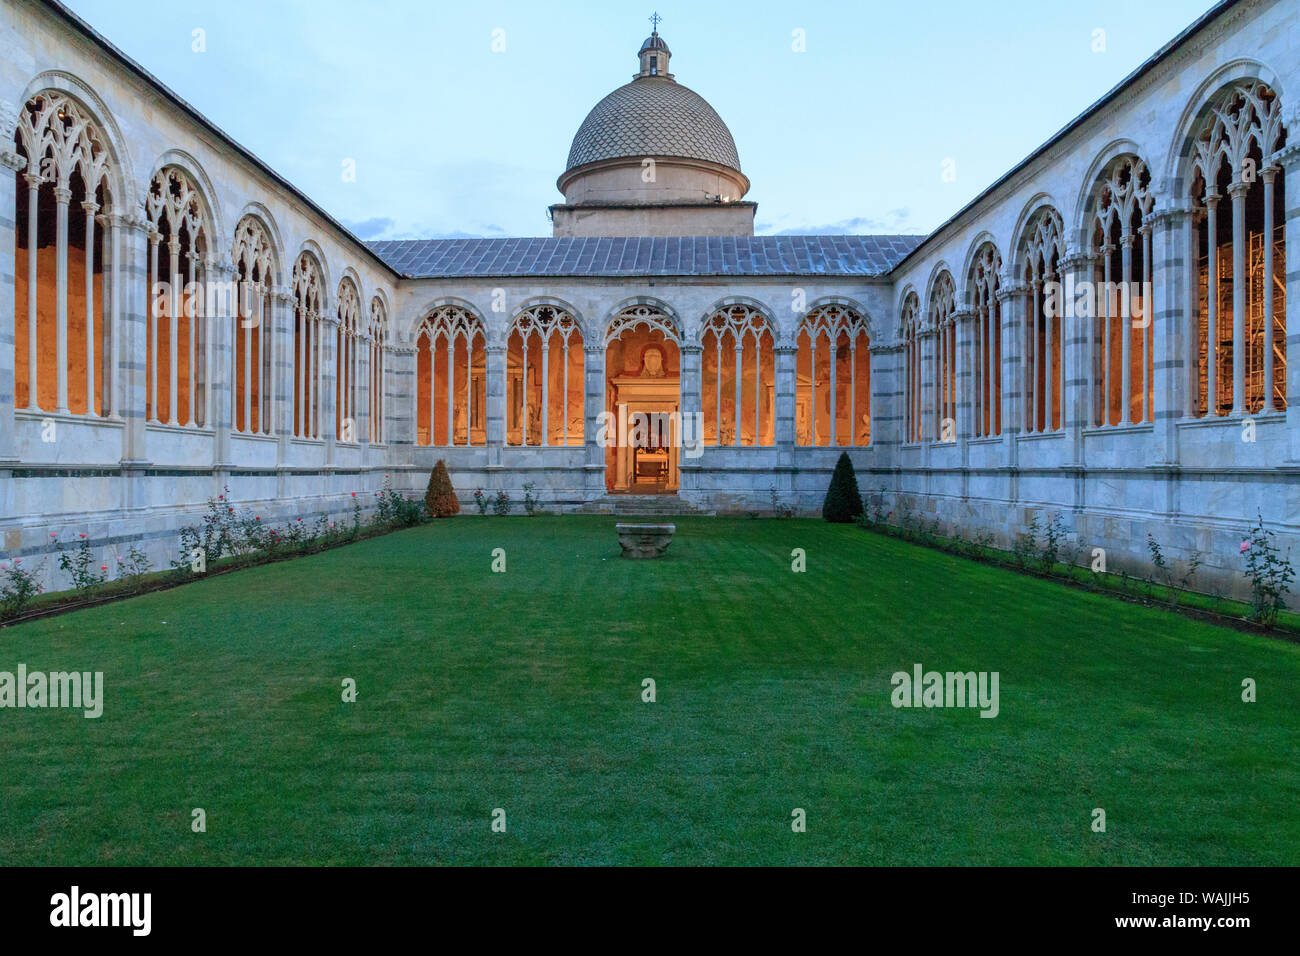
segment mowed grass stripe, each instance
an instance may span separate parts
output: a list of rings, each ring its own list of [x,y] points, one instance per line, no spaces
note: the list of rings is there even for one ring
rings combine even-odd
[[[1293,862],[1300,839],[1300,774],[1290,757],[1300,721],[1300,649],[821,522],[683,518],[666,560],[622,561],[609,517],[484,519],[465,517],[0,632],[0,669],[105,671],[106,713],[96,722],[68,712],[0,710],[0,863],[981,863],[1160,864]],[[999,671],[1001,716],[982,720],[974,710],[896,710],[889,705],[890,675],[920,662],[926,669]],[[1241,678],[1259,681],[1259,703],[1240,702]],[[359,702],[340,703],[341,678],[357,680]],[[190,833],[190,809],[207,810],[208,833]],[[790,832],[792,808],[808,810],[808,833]],[[492,808],[507,810],[507,834],[490,833]],[[1109,832],[1091,833],[1090,812],[1105,807]],[[656,680],[658,702],[641,703],[641,680]],[[791,572],[791,549],[806,549],[807,572]],[[492,549],[505,549],[508,572],[491,573]]]

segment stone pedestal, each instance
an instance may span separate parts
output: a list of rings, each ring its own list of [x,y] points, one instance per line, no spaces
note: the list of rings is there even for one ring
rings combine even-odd
[[[615,525],[624,558],[639,559],[659,558],[665,554],[675,531],[675,524],[642,524],[620,523]]]

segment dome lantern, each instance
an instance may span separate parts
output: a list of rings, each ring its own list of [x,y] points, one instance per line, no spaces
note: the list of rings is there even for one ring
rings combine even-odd
[[[640,72],[633,78],[652,77],[662,77],[671,80],[673,75],[667,70],[671,53],[666,43],[657,32],[657,25],[661,18],[656,12],[650,19],[654,28],[651,35],[645,40],[639,52]]]

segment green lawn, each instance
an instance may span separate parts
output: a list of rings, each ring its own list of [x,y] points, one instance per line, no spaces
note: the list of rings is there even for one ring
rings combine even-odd
[[[73,711],[0,710],[0,864],[716,863],[721,864],[1294,864],[1300,849],[1300,646],[1191,621],[844,527],[809,521],[682,518],[667,560],[621,561],[610,518],[485,519],[466,517],[0,631],[0,669],[105,671],[106,707],[97,721]],[[975,710],[892,708],[890,675],[920,662],[926,669],[1000,672],[1000,716],[981,720]],[[807,573],[791,573],[791,548],[807,550]],[[1241,702],[1242,678],[1258,681],[1258,703]],[[207,833],[191,833],[191,808],[206,809]],[[342,678],[357,680],[358,702],[341,703]],[[491,573],[492,548],[506,549],[508,572]],[[1092,808],[1106,809],[1107,833],[1091,832]],[[793,808],[807,810],[807,833],[791,832]],[[657,681],[657,703],[641,702],[642,679]],[[491,832],[493,808],[506,810],[507,832]]]

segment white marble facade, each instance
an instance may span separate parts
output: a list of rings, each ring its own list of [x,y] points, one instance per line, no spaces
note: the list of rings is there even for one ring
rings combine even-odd
[[[876,273],[413,276],[396,269],[54,4],[30,0],[0,2],[0,433],[0,560],[21,556],[54,569],[58,549],[85,534],[106,557],[139,541],[159,566],[174,557],[177,527],[194,522],[205,501],[228,486],[235,503],[275,517],[348,512],[353,492],[368,495],[384,483],[421,492],[433,463],[443,457],[466,506],[475,487],[507,489],[516,499],[531,480],[548,507],[570,511],[606,495],[606,451],[596,443],[597,416],[606,409],[606,345],[611,321],[630,306],[651,308],[680,352],[680,411],[704,410],[704,329],[717,310],[742,305],[762,315],[772,333],[774,425],[771,444],[710,446],[681,464],[678,498],[708,511],[737,512],[770,508],[770,488],[806,512],[818,509],[836,457],[848,449],[864,492],[885,489],[890,509],[1009,542],[1031,517],[1059,513],[1080,549],[1106,548],[1111,569],[1145,565],[1149,532],[1175,560],[1203,551],[1202,586],[1239,591],[1241,534],[1257,513],[1292,546],[1300,544],[1300,362],[1283,362],[1300,343],[1300,189],[1300,143],[1284,143],[1300,126],[1300,6],[1289,0],[1224,2],[1174,45],[889,267]],[[41,96],[67,98],[92,123],[104,186],[87,211],[99,223],[94,244],[107,266],[94,279],[105,352],[75,367],[99,370],[100,414],[18,397],[25,309],[16,304],[20,195],[31,167],[15,145],[14,129],[26,104]],[[1270,300],[1281,316],[1275,371],[1283,397],[1253,407],[1240,359],[1214,365],[1230,407],[1211,415],[1199,407],[1193,330],[1198,308],[1194,234],[1209,205],[1194,196],[1198,139],[1232,90],[1260,90],[1280,126],[1253,162],[1278,199],[1272,226],[1288,240]],[[173,168],[193,189],[205,239],[196,261],[208,276],[231,276],[238,265],[237,230],[250,221],[260,230],[264,351],[258,346],[256,427],[231,397],[249,349],[231,322],[203,318],[189,421],[157,421],[159,395],[174,386],[151,370],[147,294],[156,232],[146,201],[151,181]],[[1116,169],[1146,169],[1135,213],[1110,257],[1118,264],[1141,247],[1155,308],[1149,338],[1125,342],[1119,366],[1099,358],[1096,341],[1069,323],[1054,328],[1055,343],[1031,336],[1036,280],[1101,275],[1094,223]],[[508,442],[508,334],[516,315],[543,302],[571,316],[582,332],[583,444],[521,448]],[[870,444],[806,446],[797,431],[800,323],[827,304],[851,311],[868,341]],[[416,329],[445,305],[464,310],[482,329],[486,421],[479,444],[418,444]],[[318,429],[299,425],[304,349],[294,322],[310,312]],[[1093,380],[1111,372],[1126,392],[1114,421]],[[1219,216],[1245,215],[1232,207],[1241,163],[1228,156]],[[1060,385],[1026,387],[1031,341]],[[355,335],[339,337],[340,297],[359,301],[362,318]],[[1057,222],[1049,264],[1034,270],[1036,229]],[[1240,320],[1242,308],[1231,289],[1219,304],[1220,335]],[[55,289],[53,329],[86,302]],[[1147,348],[1145,402],[1135,399],[1141,349]],[[300,286],[309,284],[320,301],[303,308]],[[60,182],[39,185],[59,202]],[[340,367],[355,388],[337,389]],[[353,415],[337,412],[340,390]],[[950,308],[935,299],[949,285]]]

